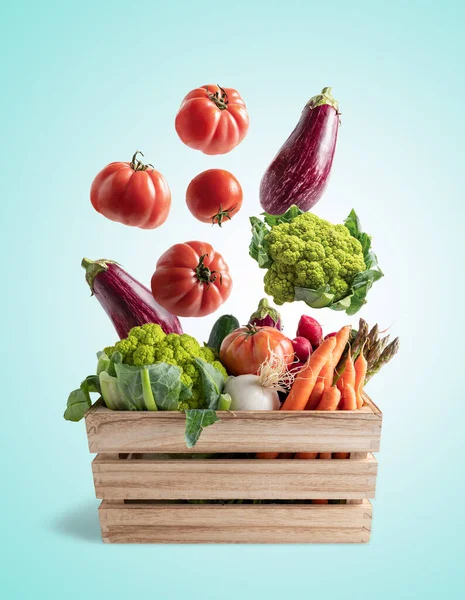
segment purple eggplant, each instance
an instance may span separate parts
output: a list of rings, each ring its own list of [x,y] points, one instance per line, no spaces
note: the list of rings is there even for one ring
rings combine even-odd
[[[253,325],[260,327],[266,326],[273,327],[281,331],[282,329],[281,315],[276,309],[270,306],[266,298],[263,298],[259,303],[257,310],[250,316],[248,324]]]
[[[171,333],[182,334],[183,332],[179,319],[160,306],[154,299],[151,291],[131,276],[114,261],[102,259],[95,261],[84,258],[81,264],[86,271],[86,280],[93,294],[97,298],[113,324],[120,338],[127,338],[130,328],[148,323],[155,323],[160,325],[166,334]]]
[[[295,204],[303,211],[309,211],[322,196],[327,184],[332,165],[340,122],[338,104],[332,95],[330,87],[325,87],[320,94],[312,97],[305,107],[297,125],[269,166],[261,181],[260,188],[260,204],[268,214],[278,215],[283,213]]]

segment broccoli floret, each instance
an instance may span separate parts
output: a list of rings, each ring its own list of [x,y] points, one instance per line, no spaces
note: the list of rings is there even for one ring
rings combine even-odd
[[[133,354],[139,344],[138,340],[135,336],[130,334],[127,338],[119,341],[114,345],[114,351],[117,351],[121,353],[123,359],[123,363],[129,364],[133,364]]]
[[[275,303],[279,305],[295,300],[295,286],[317,290],[326,287],[328,292],[334,294],[335,301],[344,297],[350,289],[354,276],[366,269],[361,243],[351,235],[348,228],[343,224],[334,225],[312,213],[304,213],[294,218],[290,223],[284,223],[273,226],[265,238],[265,244],[272,263],[264,276],[265,292],[273,297]]]
[[[206,346],[205,346],[201,348],[200,349],[199,354],[199,358],[201,358],[207,362],[212,363],[216,360],[216,354],[213,349],[210,348]]]
[[[159,324],[144,324],[144,325],[132,328],[129,332],[129,336],[133,336],[137,339],[139,344],[154,345],[162,341],[167,337],[163,330]]]
[[[132,359],[132,364],[136,366],[149,365],[154,363],[155,355],[155,351],[154,347],[147,344],[140,344],[136,349],[133,354]]]
[[[221,372],[226,380],[227,373],[224,367],[217,359],[216,353],[210,348],[201,346],[193,337],[186,334],[165,334],[159,324],[148,324],[132,328],[127,338],[119,341],[113,346],[106,347],[105,352],[110,357],[116,350],[122,354],[123,363],[138,366],[160,363],[172,364],[179,367],[181,371],[181,381],[192,391],[192,396],[181,403],[180,410],[185,410],[189,408],[205,408],[205,401],[203,394],[202,379],[195,359],[200,358],[211,364]]]

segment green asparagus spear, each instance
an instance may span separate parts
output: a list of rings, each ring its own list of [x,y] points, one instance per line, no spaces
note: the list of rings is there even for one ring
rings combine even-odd
[[[369,367],[365,381],[365,383],[369,381],[373,375],[379,372],[380,369],[392,359],[394,355],[398,352],[400,343],[398,336],[384,349],[376,363],[371,367]]]

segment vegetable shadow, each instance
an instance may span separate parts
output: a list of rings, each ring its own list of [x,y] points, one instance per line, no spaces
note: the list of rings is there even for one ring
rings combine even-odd
[[[100,526],[98,512],[94,503],[89,503],[78,506],[75,506],[65,513],[58,516],[51,522],[51,527],[54,532],[61,535],[92,543],[102,543],[101,531]]]

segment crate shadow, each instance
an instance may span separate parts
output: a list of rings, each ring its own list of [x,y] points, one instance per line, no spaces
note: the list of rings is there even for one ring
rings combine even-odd
[[[60,534],[64,536],[91,543],[102,543],[101,531],[98,514],[95,503],[89,503],[74,507],[65,513],[60,515],[51,522],[51,527],[55,533]]]

